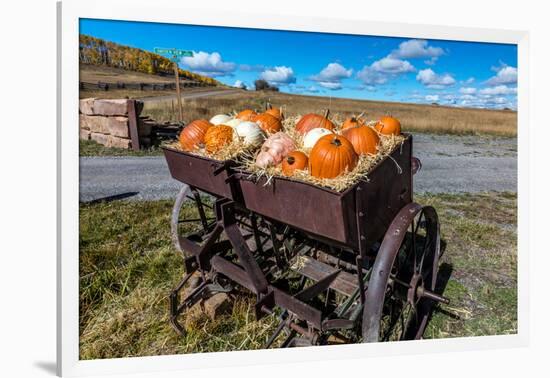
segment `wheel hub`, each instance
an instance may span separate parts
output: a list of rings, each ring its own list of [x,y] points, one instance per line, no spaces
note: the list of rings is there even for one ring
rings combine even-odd
[[[407,301],[412,305],[416,305],[422,297],[422,293],[424,292],[424,283],[422,275],[419,273],[415,273],[411,279],[408,290],[407,295]]]

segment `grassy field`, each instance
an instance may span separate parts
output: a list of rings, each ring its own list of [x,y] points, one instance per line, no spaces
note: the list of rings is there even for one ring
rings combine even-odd
[[[94,156],[162,156],[163,154],[162,150],[158,147],[154,146],[147,149],[143,149],[139,151],[135,151],[130,149],[126,149],[110,147],[107,147],[96,142],[91,140],[79,140],[79,156],[89,157]]]
[[[168,292],[181,279],[183,272],[181,258],[172,247],[169,235],[169,220],[172,201],[132,202],[121,202],[80,204],[80,358],[89,359],[251,349],[261,348],[276,324],[274,317],[267,317],[258,323],[254,321],[253,297],[239,295],[231,313],[212,321],[200,314],[190,315],[185,321],[189,329],[184,337],[178,336],[168,324]],[[432,338],[508,334],[517,332],[517,302],[516,195],[509,193],[488,193],[475,195],[428,195],[416,196],[415,200],[420,203],[434,205],[439,213],[445,250],[441,264],[441,274],[451,276],[443,293],[451,298],[451,305],[438,307],[425,333],[425,338]],[[188,208],[189,216],[194,211]]]
[[[506,110],[491,110],[460,108],[431,105],[344,99],[324,97],[296,95],[277,92],[266,92],[244,91],[236,94],[185,100],[184,111],[184,121],[188,122],[200,118],[209,118],[216,114],[227,113],[248,108],[263,110],[267,101],[284,108],[287,115],[301,115],[313,112],[321,113],[328,108],[339,118],[364,113],[367,119],[377,119],[383,115],[390,114],[401,120],[404,130],[415,132],[443,133],[460,134],[513,136],[517,135],[517,112]],[[174,78],[156,75],[152,75],[107,67],[84,65],[80,66],[80,80],[90,82],[102,81],[107,82],[172,82]],[[140,98],[150,96],[174,95],[176,91],[100,90],[82,90],[79,98],[93,97],[104,98]],[[176,121],[176,115],[172,109],[172,101],[145,104],[144,114],[158,121]],[[183,88],[184,93],[211,91],[213,87],[205,88]]]
[[[186,122],[201,118],[208,118],[216,114],[227,113],[248,108],[263,110],[267,101],[271,102],[275,106],[283,106],[287,115],[301,115],[313,112],[321,113],[328,107],[340,122],[345,117],[364,113],[366,119],[375,120],[386,114],[391,114],[399,119],[405,131],[456,134],[513,136],[517,135],[517,115],[516,111],[474,109],[400,103],[328,98],[324,97],[305,96],[271,92],[255,92],[249,91],[236,94],[230,94],[222,96],[199,98],[185,101],[184,116]],[[175,115],[171,110],[171,103],[161,102],[157,103],[146,104],[143,113],[159,121],[175,121]]]
[[[140,72],[105,66],[85,64],[80,64],[80,68],[79,72],[80,76],[80,81],[94,83],[99,81],[104,82],[113,82],[122,81],[126,83],[172,83],[175,79],[171,76],[153,75]]]
[[[80,64],[79,79],[81,82],[94,83],[100,82],[113,83],[119,82],[130,83],[174,83],[174,78],[170,76],[153,75],[135,71],[131,71],[112,67],[83,64]],[[98,98],[137,98],[175,95],[176,91],[172,90],[165,91],[161,90],[150,91],[152,90],[141,91],[139,90],[115,89],[111,88],[109,91],[84,89],[80,91],[79,96],[81,98],[95,97]],[[181,86],[182,93],[192,93],[211,90],[217,87],[193,87],[185,88]]]

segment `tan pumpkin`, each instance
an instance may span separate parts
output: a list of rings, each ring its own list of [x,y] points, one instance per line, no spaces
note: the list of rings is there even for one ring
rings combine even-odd
[[[234,129],[235,133],[234,137],[236,136],[240,138],[244,144],[248,146],[257,147],[261,145],[265,138],[263,131],[260,128],[256,122],[243,121],[237,125]]]
[[[377,152],[379,141],[379,136],[371,127],[367,126],[358,126],[345,129],[342,131],[342,135],[351,142],[354,148],[355,152],[359,155],[370,154],[374,154]]]
[[[263,144],[260,152],[256,158],[256,165],[262,168],[265,168],[269,166],[277,166],[283,159],[287,155],[291,152],[296,149],[295,143],[289,136],[282,132],[278,132],[278,133],[271,135]]]
[[[229,144],[233,139],[233,130],[230,126],[224,125],[217,126],[213,126],[208,129],[205,135],[205,143],[204,141],[206,151],[210,153],[215,153],[221,150],[225,146]]]
[[[219,114],[212,117],[209,122],[213,125],[216,125],[225,124],[232,119],[231,117],[225,114]]]
[[[254,121],[254,120],[257,115],[257,114],[254,110],[246,109],[237,114],[235,118],[237,118],[244,121]]]
[[[303,138],[303,147],[307,149],[311,149],[319,139],[323,136],[334,133],[332,131],[322,128],[314,128],[306,133]]]
[[[283,159],[281,167],[282,171],[285,176],[292,176],[296,170],[303,170],[307,168],[308,164],[308,158],[306,154],[300,151],[294,151],[290,153]]]
[[[334,178],[347,171],[353,170],[357,164],[358,160],[358,156],[355,151],[352,144],[345,137],[337,135],[326,135],[319,139],[311,151],[309,158],[309,171],[312,176],[320,178]]]
[[[383,116],[378,122],[375,127],[378,132],[384,135],[401,135],[401,126],[400,122],[396,118],[389,116]]]
[[[184,127],[179,136],[179,142],[181,146],[184,151],[191,151],[196,149],[204,144],[204,140],[207,130],[213,126],[209,121],[202,119],[198,119],[200,120],[195,120]]]
[[[334,124],[328,119],[329,114],[329,110],[326,110],[325,115],[313,114],[314,113],[304,115],[298,122],[295,127],[298,132],[302,135],[315,128],[322,128],[327,129],[333,131],[335,128]]]

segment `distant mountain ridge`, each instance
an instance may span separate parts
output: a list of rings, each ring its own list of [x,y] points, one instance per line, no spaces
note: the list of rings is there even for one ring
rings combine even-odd
[[[119,44],[91,36],[80,34],[79,39],[79,60],[81,63],[113,67],[150,74],[168,75],[173,76],[173,62],[169,59],[163,56],[147,51]],[[200,82],[210,86],[223,86],[223,84],[212,78],[200,75],[180,68],[179,71],[180,78]]]

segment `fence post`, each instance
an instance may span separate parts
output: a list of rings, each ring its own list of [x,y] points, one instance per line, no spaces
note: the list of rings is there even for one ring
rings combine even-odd
[[[140,149],[139,137],[138,128],[138,117],[136,107],[136,100],[128,100],[128,111],[129,129],[132,146],[133,151],[139,151]]]

